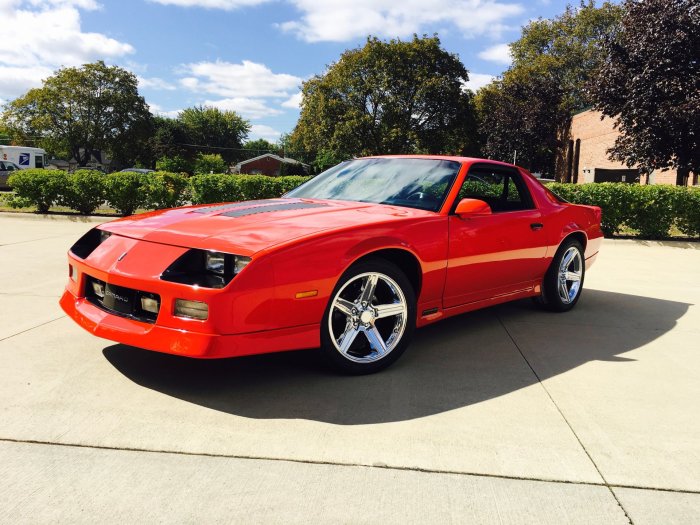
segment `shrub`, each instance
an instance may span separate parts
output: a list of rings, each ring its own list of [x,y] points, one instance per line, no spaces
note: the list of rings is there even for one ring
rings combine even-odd
[[[58,201],[64,193],[67,186],[67,174],[61,170],[28,169],[16,172],[8,178],[8,183],[15,193],[15,197],[10,200],[10,206],[17,207],[35,206],[38,212],[46,213],[52,205]]]
[[[192,172],[192,163],[188,160],[178,155],[171,157],[161,157],[156,162],[156,170],[161,171],[177,173],[186,172],[188,173]]]
[[[634,185],[632,192],[632,208],[630,216],[626,222],[628,226],[637,230],[642,237],[655,239],[667,237],[674,220],[675,202],[677,194],[688,190],[666,185],[648,185],[640,186]]]
[[[621,183],[602,183],[570,184],[552,183],[547,185],[549,189],[559,196],[572,203],[599,206],[602,210],[601,228],[607,237],[619,232],[632,216],[634,205],[634,190],[640,186]]]
[[[117,210],[117,212],[123,215],[131,215],[139,208],[148,205],[148,184],[149,174],[133,172],[116,172],[105,176],[106,199],[110,206]]]
[[[65,187],[58,201],[59,204],[67,206],[85,215],[93,213],[105,200],[105,176],[101,171],[87,170],[80,170],[66,176],[66,180]]]
[[[279,188],[279,192],[280,196],[294,189],[313,177],[308,176],[304,176],[292,175],[290,176],[280,177],[276,179],[276,183]]]
[[[170,208],[181,206],[189,200],[190,196],[189,178],[184,173],[155,172],[147,174],[145,191],[146,197],[145,207],[157,209]]]
[[[223,159],[220,154],[210,154],[198,153],[197,157],[194,163],[194,174],[215,174],[227,172],[228,168],[226,163]]]
[[[262,175],[241,175],[210,174],[206,175],[195,175],[189,180],[192,191],[192,203],[201,204],[271,198],[279,197],[309,179],[309,177],[294,176],[284,177],[270,177]]]
[[[674,204],[674,213],[676,220],[676,225],[681,232],[689,236],[700,236],[700,188],[689,188],[685,191],[680,191],[676,196]]]

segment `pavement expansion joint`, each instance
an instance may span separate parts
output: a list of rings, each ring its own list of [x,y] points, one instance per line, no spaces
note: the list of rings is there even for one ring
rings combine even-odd
[[[39,324],[21,331],[2,338],[0,338],[0,342],[4,341],[25,333],[35,329],[57,321],[66,317],[66,315],[61,315],[61,316]]]
[[[496,317],[521,356],[534,375],[538,382],[572,433],[584,452],[603,481],[604,486],[606,486],[622,511],[630,524],[634,525],[627,511],[624,507],[593,458],[585,446],[569,421],[549,391],[543,383],[539,375],[529,361],[498,313],[496,311]]]
[[[520,481],[601,487],[612,489],[620,488],[683,494],[700,494],[700,491],[642,486],[638,485],[614,484],[536,477],[510,475],[440,469],[434,469],[383,464],[370,464],[302,459],[266,456],[243,455],[219,453],[195,452],[172,450],[98,445],[75,443],[65,443],[49,441],[20,439],[0,437],[0,443],[11,443],[110,451],[202,457],[258,461],[277,461],[313,465],[322,465],[353,468],[366,468],[432,474],[438,474],[502,479]]]

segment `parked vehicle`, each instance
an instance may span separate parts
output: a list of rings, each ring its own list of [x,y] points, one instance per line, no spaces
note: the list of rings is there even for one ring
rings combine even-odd
[[[119,171],[122,172],[132,172],[145,174],[148,173],[152,173],[156,170],[147,169],[143,168],[127,168]]]
[[[44,149],[31,147],[19,146],[10,146],[0,145],[0,161],[9,161],[17,165],[20,169],[43,168],[47,167],[47,157]]]
[[[282,198],[189,207],[147,213],[99,225],[76,242],[68,253],[69,279],[60,303],[65,312],[84,328],[98,336],[147,349],[191,357],[216,358],[318,347],[329,362],[347,373],[373,373],[393,363],[409,345],[414,329],[444,318],[507,301],[530,297],[546,308],[560,313],[572,309],[580,298],[586,269],[594,262],[602,240],[600,207],[573,205],[557,197],[523,169],[496,161],[448,156],[393,156],[364,158],[345,162],[315,177]]]
[[[20,169],[18,165],[13,162],[9,161],[0,161],[0,189],[9,189],[8,180],[10,175],[15,171]]]

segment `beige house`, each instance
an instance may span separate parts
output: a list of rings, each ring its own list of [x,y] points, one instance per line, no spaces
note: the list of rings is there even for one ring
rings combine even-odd
[[[594,110],[585,110],[573,116],[570,129],[568,143],[558,157],[557,175],[560,181],[577,183],[598,182],[608,182],[647,183],[647,176],[640,174],[639,170],[609,159],[606,151],[612,147],[619,133],[614,127],[613,119],[602,117],[602,113]],[[650,174],[648,184],[698,185],[698,174],[685,174],[676,170],[659,170]]]

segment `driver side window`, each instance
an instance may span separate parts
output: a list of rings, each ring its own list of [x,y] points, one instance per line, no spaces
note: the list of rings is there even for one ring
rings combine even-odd
[[[533,208],[530,197],[524,184],[519,175],[516,171],[495,166],[477,165],[470,168],[458,195],[457,202],[464,198],[472,198],[482,200],[488,203],[494,213],[528,209]]]

